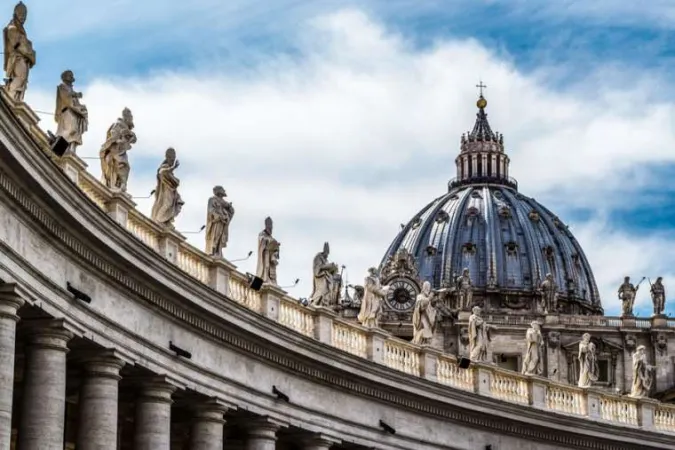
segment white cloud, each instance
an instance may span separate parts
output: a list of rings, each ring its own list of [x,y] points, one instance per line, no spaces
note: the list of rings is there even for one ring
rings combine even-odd
[[[275,218],[275,233],[283,244],[280,271],[282,285],[300,276],[302,283],[291,293],[305,297],[311,289],[311,259],[328,239],[336,262],[347,264],[350,280],[360,282],[367,266],[376,265],[403,223],[435,197],[444,193],[446,180],[455,175],[454,163],[461,133],[472,127],[475,115],[475,84],[481,76],[487,85],[488,110],[492,127],[504,133],[514,175],[526,196],[545,196],[553,212],[574,200],[606,210],[641,188],[639,181],[613,195],[639,163],[673,163],[675,138],[671,125],[675,114],[672,104],[652,102],[654,85],[642,76],[628,86],[617,84],[618,77],[589,98],[583,90],[553,91],[544,84],[545,68],[527,76],[474,41],[445,41],[428,50],[416,50],[402,37],[390,32],[357,11],[347,11],[317,19],[302,32],[303,57],[292,60],[270,56],[267,62],[242,74],[214,72],[164,74],[145,79],[99,79],[80,87],[90,112],[90,128],[80,155],[96,156],[106,130],[125,105],[133,109],[139,141],[132,151],[131,193],[143,196],[153,188],[154,170],[167,146],[174,146],[183,164],[177,174],[182,180],[182,194],[187,203],[176,224],[179,230],[195,230],[204,223],[205,203],[214,184],[224,185],[237,210],[226,255],[237,259],[253,248],[267,214]],[[644,275],[668,274],[675,257],[663,254],[664,242],[655,236],[630,236],[602,222],[578,224],[576,233],[594,266],[608,313],[618,312],[614,291],[623,274]],[[52,110],[53,91],[30,91],[27,101],[36,109]],[[150,212],[151,200],[138,200],[140,210]],[[202,247],[202,236],[190,235],[190,241]],[[241,268],[253,270],[254,257]],[[53,129],[51,117],[45,117],[45,127]],[[92,161],[92,172],[99,173],[96,161]]]

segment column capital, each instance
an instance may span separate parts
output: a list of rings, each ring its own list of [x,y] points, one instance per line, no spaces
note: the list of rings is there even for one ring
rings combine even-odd
[[[19,308],[24,305],[25,301],[23,297],[20,293],[18,287],[15,283],[7,283],[0,285],[0,317],[3,317],[18,321],[19,319],[17,312]]]
[[[194,404],[192,407],[194,414],[195,421],[203,421],[214,422],[224,424],[225,422],[223,416],[227,411],[236,409],[236,407],[233,403],[226,402],[218,398],[212,398],[205,401],[201,401]]]
[[[114,349],[105,349],[103,350],[91,350],[84,352],[79,352],[75,359],[83,365],[83,369],[85,374],[96,377],[112,378],[118,380],[122,378],[118,374],[124,365],[133,365],[133,361],[128,358],[123,356]]]
[[[249,439],[250,438],[264,439],[277,441],[276,433],[279,429],[288,425],[280,421],[279,421],[269,417],[257,417],[243,424],[243,426],[247,431]]]
[[[177,386],[169,382],[169,380],[165,377],[152,377],[141,380],[140,385],[140,398],[146,401],[164,403],[173,404],[172,396],[177,389]]]
[[[342,443],[341,439],[330,437],[323,434],[317,434],[302,438],[302,443],[307,447],[313,449],[324,449],[328,450],[334,445],[338,445]]]
[[[46,348],[68,352],[67,344],[76,334],[68,327],[64,319],[37,319],[33,320],[25,321],[26,325],[25,331],[22,332],[28,340],[30,346]]]

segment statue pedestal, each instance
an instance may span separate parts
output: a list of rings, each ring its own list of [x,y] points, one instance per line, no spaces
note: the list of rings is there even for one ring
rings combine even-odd
[[[276,285],[268,283],[264,283],[260,290],[261,298],[261,313],[268,318],[275,321],[279,321],[279,312],[281,300],[287,293],[282,289]]]
[[[58,159],[58,164],[67,176],[77,185],[79,184],[79,179],[80,173],[85,172],[88,166],[85,161],[73,153],[65,153],[62,157]]]
[[[229,282],[231,273],[236,270],[236,266],[228,261],[221,258],[212,258],[210,262],[209,287],[229,297]]]
[[[126,228],[128,220],[128,211],[136,208],[136,203],[132,201],[131,196],[125,193],[117,191],[110,191],[112,192],[111,196],[106,205],[110,217],[121,225]]]
[[[635,316],[631,315],[625,315],[621,317],[622,321],[622,328],[635,328],[636,326],[636,321]]]
[[[186,241],[186,238],[174,229],[164,228],[158,237],[159,245],[159,253],[174,264],[177,264],[177,259],[179,247],[182,242]]]
[[[5,102],[6,102],[21,124],[37,142],[40,147],[52,157],[56,158],[56,155],[52,154],[47,134],[38,126],[40,119],[38,115],[24,102],[18,102],[9,97],[9,96],[4,88],[0,88],[0,95]]]
[[[658,314],[660,315],[654,315],[651,320],[651,327],[654,328],[667,328],[667,316],[662,314]]]

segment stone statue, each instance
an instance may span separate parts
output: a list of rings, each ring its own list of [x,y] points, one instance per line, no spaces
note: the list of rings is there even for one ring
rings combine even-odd
[[[431,343],[437,318],[437,312],[433,302],[435,293],[431,289],[431,283],[428,281],[424,281],[421,292],[417,296],[412,318],[413,332],[412,344],[427,345]]]
[[[653,381],[653,372],[655,367],[647,364],[645,346],[640,345],[632,355],[633,363],[633,381],[630,396],[633,397],[647,397],[651,389]]]
[[[658,277],[654,284],[651,285],[650,291],[654,309],[654,316],[662,315],[664,311],[665,307],[665,287],[662,282],[662,277]]]
[[[471,360],[478,362],[487,360],[487,356],[488,344],[490,340],[490,336],[489,331],[490,327],[481,316],[482,309],[478,306],[472,307],[472,313],[469,319],[469,355]]]
[[[526,375],[541,375],[543,371],[543,338],[541,332],[541,325],[535,321],[531,323],[531,328],[528,329],[526,333],[526,341],[527,347],[522,368],[522,373]]]
[[[79,102],[82,97],[82,93],[74,91],[73,86],[75,79],[72,71],[66,70],[61,75],[62,82],[57,88],[55,119],[57,123],[57,128],[56,135],[64,138],[69,143],[68,151],[75,153],[76,147],[82,144],[82,137],[88,128],[88,112],[86,106]]]
[[[127,153],[133,144],[137,142],[136,134],[132,131],[134,127],[133,116],[131,112],[128,108],[124,108],[121,118],[118,118],[116,122],[109,127],[106,135],[106,139],[99,152],[99,156],[101,160],[102,182],[110,189],[126,192],[130,168]]]
[[[268,216],[265,220],[265,229],[258,234],[258,258],[256,275],[264,280],[263,282],[277,285],[277,276],[276,269],[278,264],[280,243],[272,236],[273,226],[273,220]]]
[[[229,226],[233,217],[235,212],[231,202],[224,199],[227,195],[225,189],[221,186],[215,186],[213,189],[213,195],[208,201],[207,207],[206,236],[206,241],[205,250],[210,256],[222,257],[222,250],[227,246],[229,235]]]
[[[389,290],[389,286],[382,286],[376,268],[372,267],[368,270],[368,275],[365,279],[364,288],[364,294],[357,320],[364,326],[370,328],[375,328],[379,326],[378,320],[380,315],[383,301],[385,296]]]
[[[472,301],[473,288],[472,283],[470,276],[469,269],[464,268],[461,276],[457,277],[456,282],[456,286],[458,294],[458,309],[463,310],[471,307]]]
[[[24,27],[27,17],[27,7],[20,1],[14,8],[13,18],[3,30],[4,48],[4,68],[6,75],[6,81],[5,90],[12,99],[16,101],[22,102],[26,91],[30,69],[36,64],[36,55],[31,42],[28,38]]]
[[[553,313],[557,312],[557,300],[558,294],[557,289],[557,285],[551,273],[547,273],[544,280],[540,285],[540,289],[542,293],[542,308],[544,313],[548,314],[549,312]]]
[[[180,163],[176,158],[176,152],[172,147],[166,150],[164,160],[159,167],[157,171],[157,186],[155,190],[155,201],[151,213],[151,218],[162,225],[172,228],[174,220],[180,212],[184,203],[178,192],[178,188],[180,181],[174,174],[175,169],[179,167]]]
[[[598,380],[599,370],[597,360],[595,343],[591,342],[591,337],[589,333],[584,333],[579,344],[579,350],[578,359],[580,366],[580,371],[579,375],[578,386],[584,388],[590,387],[592,383]]]
[[[622,303],[622,316],[633,316],[633,307],[637,291],[639,288],[639,283],[635,287],[630,281],[630,277],[626,276],[623,283],[621,285],[618,290],[618,296]]]
[[[337,301],[335,289],[336,285],[336,275],[338,271],[338,266],[334,263],[328,261],[329,251],[329,245],[326,241],[322,251],[315,256],[313,262],[313,290],[310,299],[310,304],[314,306],[328,306],[333,304]]]

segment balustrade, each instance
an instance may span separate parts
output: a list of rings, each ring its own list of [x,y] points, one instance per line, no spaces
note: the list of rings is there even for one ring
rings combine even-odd
[[[127,221],[127,230],[146,245],[156,251],[159,249],[159,238],[157,233],[143,221],[129,213]]]
[[[298,302],[286,299],[282,299],[280,303],[279,312],[279,323],[298,332],[307,336],[314,336],[314,316],[310,310],[299,303]]]
[[[665,405],[660,405],[655,408],[654,413],[654,427],[659,430],[664,431],[675,432],[675,406]]]
[[[262,303],[260,292],[250,288],[246,277],[235,272],[229,276],[229,288],[230,298],[234,300],[238,303],[256,312],[260,312]]]
[[[345,323],[334,321],[332,325],[332,345],[342,350],[365,358],[367,354],[367,338],[365,332]]]
[[[516,403],[528,404],[529,402],[527,378],[515,373],[507,373],[503,371],[498,371],[496,370],[492,372],[490,382],[490,392],[493,397]]]
[[[475,382],[474,381],[474,371],[460,368],[456,360],[455,360],[445,356],[438,358],[436,369],[437,369],[437,380],[441,383],[466,391],[474,391]]]
[[[546,389],[546,408],[550,410],[582,416],[587,415],[587,400],[584,391],[580,389],[575,389],[570,386],[556,386],[549,384]]]
[[[195,278],[204,283],[208,283],[210,275],[209,270],[209,266],[207,265],[205,257],[201,257],[191,249],[185,248],[180,248],[177,257],[177,265],[183,270]]]
[[[419,350],[417,347],[405,342],[394,338],[390,338],[385,342],[384,351],[384,357],[383,361],[386,366],[413,375],[420,376],[420,365]]]
[[[638,410],[636,402],[633,400],[628,400],[624,398],[618,397],[602,396],[600,399],[600,410],[601,418],[610,422],[636,426],[638,423]]]

